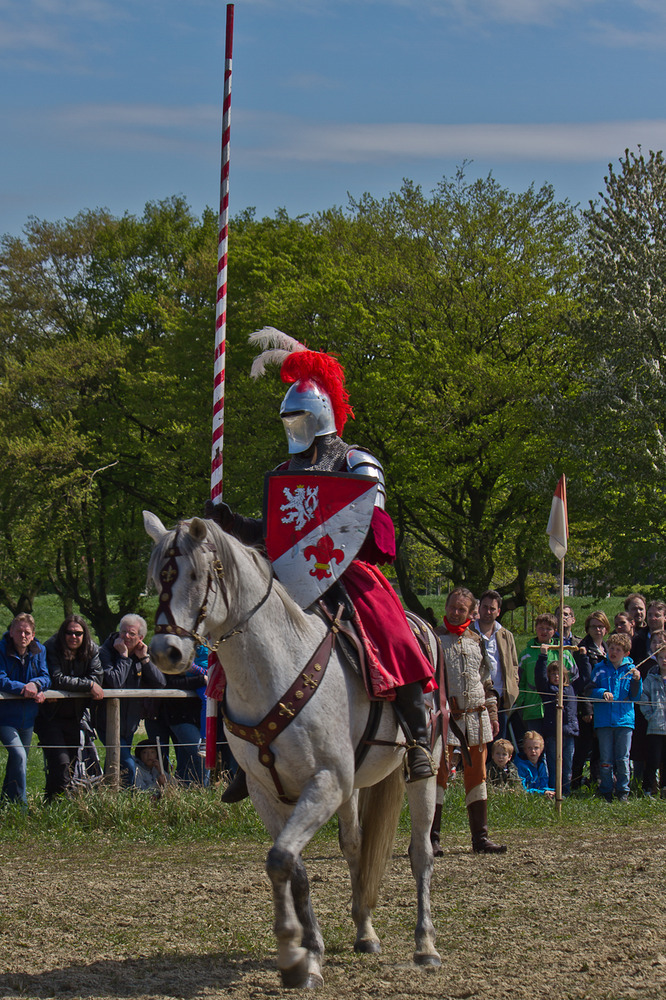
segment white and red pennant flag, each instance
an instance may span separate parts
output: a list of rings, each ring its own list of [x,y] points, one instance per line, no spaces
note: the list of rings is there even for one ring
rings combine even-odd
[[[546,531],[549,537],[549,545],[558,560],[563,560],[567,552],[568,534],[568,519],[565,476],[563,474],[558,483],[553,497],[550,515]]]

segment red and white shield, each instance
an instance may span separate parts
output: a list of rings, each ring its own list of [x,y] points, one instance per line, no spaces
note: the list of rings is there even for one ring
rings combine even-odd
[[[370,477],[335,473],[274,471],[266,475],[264,516],[266,548],[277,577],[295,601],[303,608],[308,607],[341,576],[358,553],[369,530],[378,486],[377,480]]]

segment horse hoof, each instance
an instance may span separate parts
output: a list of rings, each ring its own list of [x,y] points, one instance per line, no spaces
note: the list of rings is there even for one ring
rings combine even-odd
[[[313,988],[323,985],[323,979],[314,974],[309,972],[309,957],[307,951],[302,958],[292,966],[287,969],[280,970],[283,987],[288,989]]]
[[[354,951],[359,953],[370,954],[377,954],[381,953],[381,944],[379,940],[371,939],[363,939],[354,943]]]
[[[422,967],[433,968],[439,968],[441,965],[441,957],[436,953],[414,953],[414,960],[416,964]]]

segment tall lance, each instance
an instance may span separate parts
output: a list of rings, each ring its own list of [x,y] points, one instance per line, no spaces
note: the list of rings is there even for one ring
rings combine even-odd
[[[211,468],[211,499],[214,504],[222,502],[223,476],[223,449],[227,289],[229,198],[229,187],[231,96],[234,5],[228,4],[226,8],[225,69],[224,76],[220,197],[218,246],[217,286],[215,320],[214,376]],[[216,763],[217,721],[217,698],[208,696],[206,706],[206,766],[213,769]]]

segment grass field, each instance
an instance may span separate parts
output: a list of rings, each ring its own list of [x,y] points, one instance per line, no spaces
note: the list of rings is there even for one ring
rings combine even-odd
[[[265,840],[265,831],[249,801],[230,807],[220,803],[220,787],[177,789],[158,801],[148,794],[125,791],[116,796],[108,789],[98,788],[44,805],[42,799],[44,779],[40,751],[32,746],[29,767],[29,808],[26,813],[16,805],[5,805],[0,813],[0,842],[21,842],[25,837],[76,843],[98,838],[104,841],[110,836],[131,842],[215,840],[222,836]],[[636,795],[627,804],[603,802],[586,790],[564,801],[559,817],[554,804],[537,795],[491,792],[489,802],[490,827],[493,832],[567,827],[574,831],[578,826],[622,827],[666,821],[666,801]],[[462,782],[454,783],[445,798],[441,829],[444,835],[463,835],[467,828]],[[337,827],[333,819],[318,836],[331,836]],[[405,808],[401,822],[402,832],[408,832],[408,814]]]

